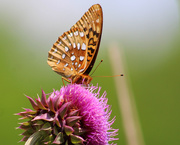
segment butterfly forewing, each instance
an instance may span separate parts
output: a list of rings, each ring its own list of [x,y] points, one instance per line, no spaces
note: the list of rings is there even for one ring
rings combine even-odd
[[[48,63],[52,68],[54,71],[67,78],[73,79],[76,76],[84,75],[88,75],[92,68],[94,64],[98,51],[101,37],[102,29],[102,25],[103,21],[102,12],[101,6],[97,4],[98,5],[93,5],[82,17],[76,24],[72,26],[70,30],[61,35],[55,43],[49,52],[48,57]]]

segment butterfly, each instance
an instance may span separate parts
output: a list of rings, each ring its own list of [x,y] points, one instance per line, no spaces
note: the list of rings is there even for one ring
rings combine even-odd
[[[69,82],[79,84],[83,84],[87,85],[91,82],[92,78],[89,74],[95,62],[98,52],[101,38],[103,22],[103,14],[101,6],[98,4],[94,4],[96,5],[91,6],[88,10],[75,25],[72,26],[69,31],[63,33],[53,45],[51,49],[48,53],[48,58],[47,62],[52,68],[52,70],[61,75],[63,79]]]

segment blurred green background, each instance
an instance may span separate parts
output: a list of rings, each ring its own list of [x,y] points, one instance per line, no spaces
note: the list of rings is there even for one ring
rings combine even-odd
[[[24,94],[34,97],[41,93],[41,87],[46,93],[50,93],[54,89],[59,89],[62,85],[61,77],[52,71],[47,64],[47,54],[53,44],[61,34],[69,29],[84,13],[90,6],[96,3],[100,3],[103,8],[104,14],[104,23],[102,39],[100,49],[96,63],[103,59],[104,61],[95,73],[95,75],[113,75],[112,68],[109,57],[108,48],[112,44],[118,42],[123,49],[124,53],[123,55],[126,71],[118,73],[124,73],[128,80],[135,102],[144,139],[146,145],[180,145],[180,56],[180,52],[179,9],[179,1],[175,0],[154,0],[150,1],[136,0],[132,1],[128,0],[116,0],[103,2],[99,0],[86,1],[80,0],[73,1],[73,0],[66,1],[58,0],[51,1],[45,0],[33,0],[29,1],[19,0],[1,0],[0,3],[0,90],[0,124],[1,132],[0,139],[2,144],[12,145],[17,144],[22,137],[18,135],[23,132],[14,128],[18,126],[18,117],[12,114],[23,111],[22,107],[27,108],[31,108],[30,104]],[[119,145],[127,145],[126,139],[122,122],[122,117],[119,111],[118,100],[114,82],[114,78],[94,78],[92,82],[94,85],[98,83],[102,88],[102,94],[106,89],[109,99],[109,103],[112,107],[113,112],[111,118],[116,115],[116,120],[113,126],[115,128],[119,128],[119,140],[115,142]],[[25,143],[19,143],[20,145]]]

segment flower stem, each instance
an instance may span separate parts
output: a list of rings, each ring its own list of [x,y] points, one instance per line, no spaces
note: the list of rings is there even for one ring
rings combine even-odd
[[[123,53],[122,49],[118,47],[116,43],[111,45],[110,44],[109,51],[111,62],[112,69],[114,73],[115,74],[124,73],[124,77],[115,77],[115,83],[118,96],[119,103],[120,109],[122,116],[123,124],[125,131],[126,136],[128,144],[129,145],[145,145],[141,129],[138,117],[138,114],[136,110],[136,106],[132,91],[129,89],[127,78],[128,75],[124,68],[123,64],[125,64],[125,62],[123,58]]]

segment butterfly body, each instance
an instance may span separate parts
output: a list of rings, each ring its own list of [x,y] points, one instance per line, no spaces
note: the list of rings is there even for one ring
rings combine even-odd
[[[82,83],[86,85],[90,83],[92,79],[93,78],[88,75],[80,74],[78,74],[73,77],[72,78],[72,85],[74,83],[78,84],[82,84]]]
[[[80,83],[86,84],[86,85],[90,83],[92,79],[89,75],[90,72],[93,66],[96,59],[99,48],[102,30],[103,18],[101,5],[97,4],[91,7],[81,18],[76,24],[72,26],[70,30],[61,35],[55,43],[49,52],[48,57],[48,63],[52,68],[53,70],[65,78],[71,80],[72,84],[73,83],[82,84]]]

